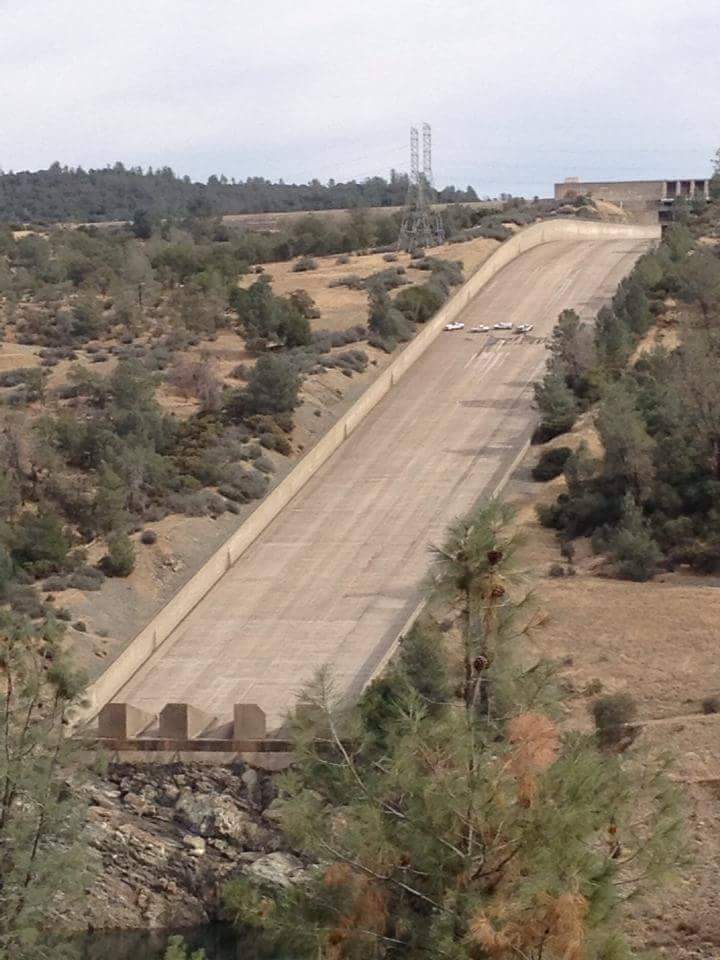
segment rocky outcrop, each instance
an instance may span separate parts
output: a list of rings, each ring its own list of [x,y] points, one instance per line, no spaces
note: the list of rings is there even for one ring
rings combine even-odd
[[[244,872],[264,882],[285,886],[302,878],[305,864],[288,849],[276,822],[281,803],[272,776],[245,766],[217,767],[200,764],[117,764],[85,787],[89,810],[87,830],[97,869],[83,901],[66,918],[70,929],[173,928],[200,925],[218,917],[222,884],[233,875]]]

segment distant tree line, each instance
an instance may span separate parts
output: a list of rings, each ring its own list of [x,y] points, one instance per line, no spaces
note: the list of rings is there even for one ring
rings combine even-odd
[[[408,184],[407,175],[391,171],[389,181],[379,176],[360,181],[336,182],[330,179],[325,185],[315,178],[306,184],[274,183],[262,177],[251,177],[241,181],[213,175],[204,183],[178,176],[168,166],[157,169],[127,168],[121,163],[95,170],[67,167],[55,162],[47,170],[0,173],[0,220],[35,222],[128,220],[140,209],[156,217],[338,209],[362,206],[397,206],[404,202]],[[442,202],[467,202],[479,199],[471,186],[463,190],[450,186],[435,193],[435,199]]]

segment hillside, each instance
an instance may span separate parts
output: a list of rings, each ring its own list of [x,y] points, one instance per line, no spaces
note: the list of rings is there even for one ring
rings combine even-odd
[[[432,260],[411,263],[407,255],[357,254],[317,258],[317,269],[295,272],[300,260],[271,263],[263,273],[246,274],[248,253],[257,254],[250,233],[214,240],[217,221],[195,220],[185,232],[177,229],[142,240],[123,229],[4,231],[0,236],[0,457],[5,468],[0,484],[0,602],[41,622],[48,617],[73,623],[65,638],[84,668],[93,676],[204,561],[384,368],[400,341],[387,335],[369,343],[368,298],[374,288],[400,293],[420,290],[434,279],[431,303],[437,305],[463,275],[447,261],[463,259],[468,277],[498,244],[482,238],[440,248]],[[340,217],[323,226],[323,218],[304,217],[287,234],[290,244],[315,252],[352,242],[354,229],[363,228],[366,241],[375,239],[375,219]],[[281,402],[276,395],[283,383],[269,380],[270,398],[252,411],[244,406],[259,361],[280,374],[291,395]],[[332,280],[352,273],[362,278],[362,289],[331,288]],[[126,560],[111,571],[107,559],[113,542]],[[413,336],[422,321],[402,319],[402,340]],[[264,239],[272,251],[288,242],[282,233]]]
[[[636,943],[678,960],[718,957],[718,814],[720,690],[716,662],[720,544],[717,525],[718,447],[720,272],[720,205],[716,202],[678,210],[657,251],[643,259],[593,329],[564,313],[551,341],[548,373],[536,393],[544,424],[535,438],[546,443],[530,451],[509,489],[525,534],[525,561],[532,570],[543,570],[541,627],[533,637],[536,653],[560,665],[567,698],[564,723],[568,729],[588,729],[597,697],[623,711],[641,750],[666,753],[672,779],[682,787],[689,853],[671,890],[634,907],[629,928]]]

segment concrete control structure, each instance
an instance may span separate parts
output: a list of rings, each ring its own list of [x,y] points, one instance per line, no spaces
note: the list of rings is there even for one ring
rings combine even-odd
[[[710,178],[672,179],[637,181],[618,181],[596,182],[582,181],[578,178],[570,177],[554,185],[554,196],[556,200],[571,199],[578,196],[587,196],[623,205],[630,205],[671,202],[680,197],[691,199],[702,197],[707,201],[710,197]]]

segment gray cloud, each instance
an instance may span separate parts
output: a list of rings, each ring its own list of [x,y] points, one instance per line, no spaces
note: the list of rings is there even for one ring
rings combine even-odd
[[[0,3],[0,165],[5,169],[37,168],[58,160],[87,167],[120,159],[129,164],[169,165],[202,180],[215,171],[238,177],[261,175],[289,180],[361,177],[405,167],[408,124],[428,119],[433,124],[436,180],[473,184],[482,192],[547,193],[553,180],[572,174],[588,178],[705,174],[719,138],[717,52],[720,17],[716,0],[607,0],[601,5],[582,0],[424,0],[306,1],[190,0],[27,0],[22,4]]]

